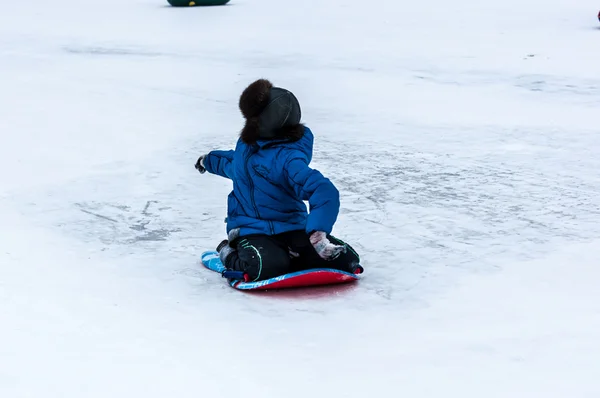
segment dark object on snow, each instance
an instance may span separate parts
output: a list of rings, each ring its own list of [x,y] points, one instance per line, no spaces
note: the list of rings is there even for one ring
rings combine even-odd
[[[210,6],[223,5],[229,2],[231,0],[167,0],[170,5],[176,7],[183,7],[204,6]]]

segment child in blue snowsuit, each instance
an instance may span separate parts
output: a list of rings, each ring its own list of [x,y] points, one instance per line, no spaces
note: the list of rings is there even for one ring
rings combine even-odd
[[[246,121],[235,149],[226,151],[216,150],[200,157],[195,166],[200,173],[208,172],[233,180],[233,191],[228,195],[227,238],[217,247],[221,260],[227,269],[244,273],[253,281],[263,280],[291,272],[312,268],[332,268],[355,273],[362,273],[359,256],[349,245],[330,235],[339,212],[339,193],[333,183],[318,171],[310,168],[313,148],[313,134],[309,128],[300,123],[301,109],[296,97],[288,90],[273,86],[268,80],[260,79],[249,85],[242,94],[239,101],[239,107]],[[304,201],[309,201],[310,210],[309,214]]]

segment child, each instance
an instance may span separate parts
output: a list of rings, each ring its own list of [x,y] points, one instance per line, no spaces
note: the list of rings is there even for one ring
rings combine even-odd
[[[272,85],[268,80],[260,79],[249,85],[243,92],[239,101],[239,107],[246,121],[235,149],[227,151],[213,151],[200,157],[195,166],[200,173],[208,172],[233,180],[233,190],[228,197],[228,211],[227,224],[228,240],[224,240],[217,248],[221,260],[227,269],[245,273],[253,281],[264,280],[287,273],[312,268],[332,268],[355,273],[362,273],[359,256],[350,246],[330,235],[339,211],[339,192],[329,179],[325,178],[319,171],[309,168],[313,147],[313,134],[309,128],[300,123],[301,109],[296,97],[289,91]],[[309,214],[303,201],[308,201],[310,206]]]

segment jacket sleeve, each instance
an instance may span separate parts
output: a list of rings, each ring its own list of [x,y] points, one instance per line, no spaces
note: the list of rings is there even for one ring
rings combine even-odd
[[[204,166],[207,171],[212,174],[218,175],[223,177],[231,179],[232,178],[233,164],[233,157],[234,153],[233,149],[228,151],[212,151],[208,154],[204,160]]]
[[[339,192],[330,180],[324,177],[320,172],[309,167],[305,158],[294,158],[287,161],[285,170],[288,181],[295,193],[301,200],[309,202],[309,207],[310,211],[305,229],[308,234],[317,231],[322,231],[327,233],[331,233],[339,212],[340,203],[339,196]]]

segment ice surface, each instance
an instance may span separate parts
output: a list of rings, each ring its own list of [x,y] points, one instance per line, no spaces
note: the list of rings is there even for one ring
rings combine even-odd
[[[0,397],[240,397],[354,397],[379,396],[444,397],[600,397],[600,270],[600,141],[597,124],[600,104],[599,3],[590,0],[412,1],[303,0],[298,2],[233,0],[225,7],[173,9],[160,0],[101,1],[58,0],[53,2],[2,2],[0,12]],[[230,289],[222,279],[198,265],[201,251],[213,249],[224,236],[225,201],[231,183],[214,176],[198,174],[192,165],[206,151],[232,147],[243,122],[236,103],[245,85],[262,76],[295,92],[302,104],[304,120],[317,135],[313,165],[331,178],[341,191],[342,209],[334,233],[359,249],[366,272],[358,285],[314,290],[307,294],[249,295]]]

